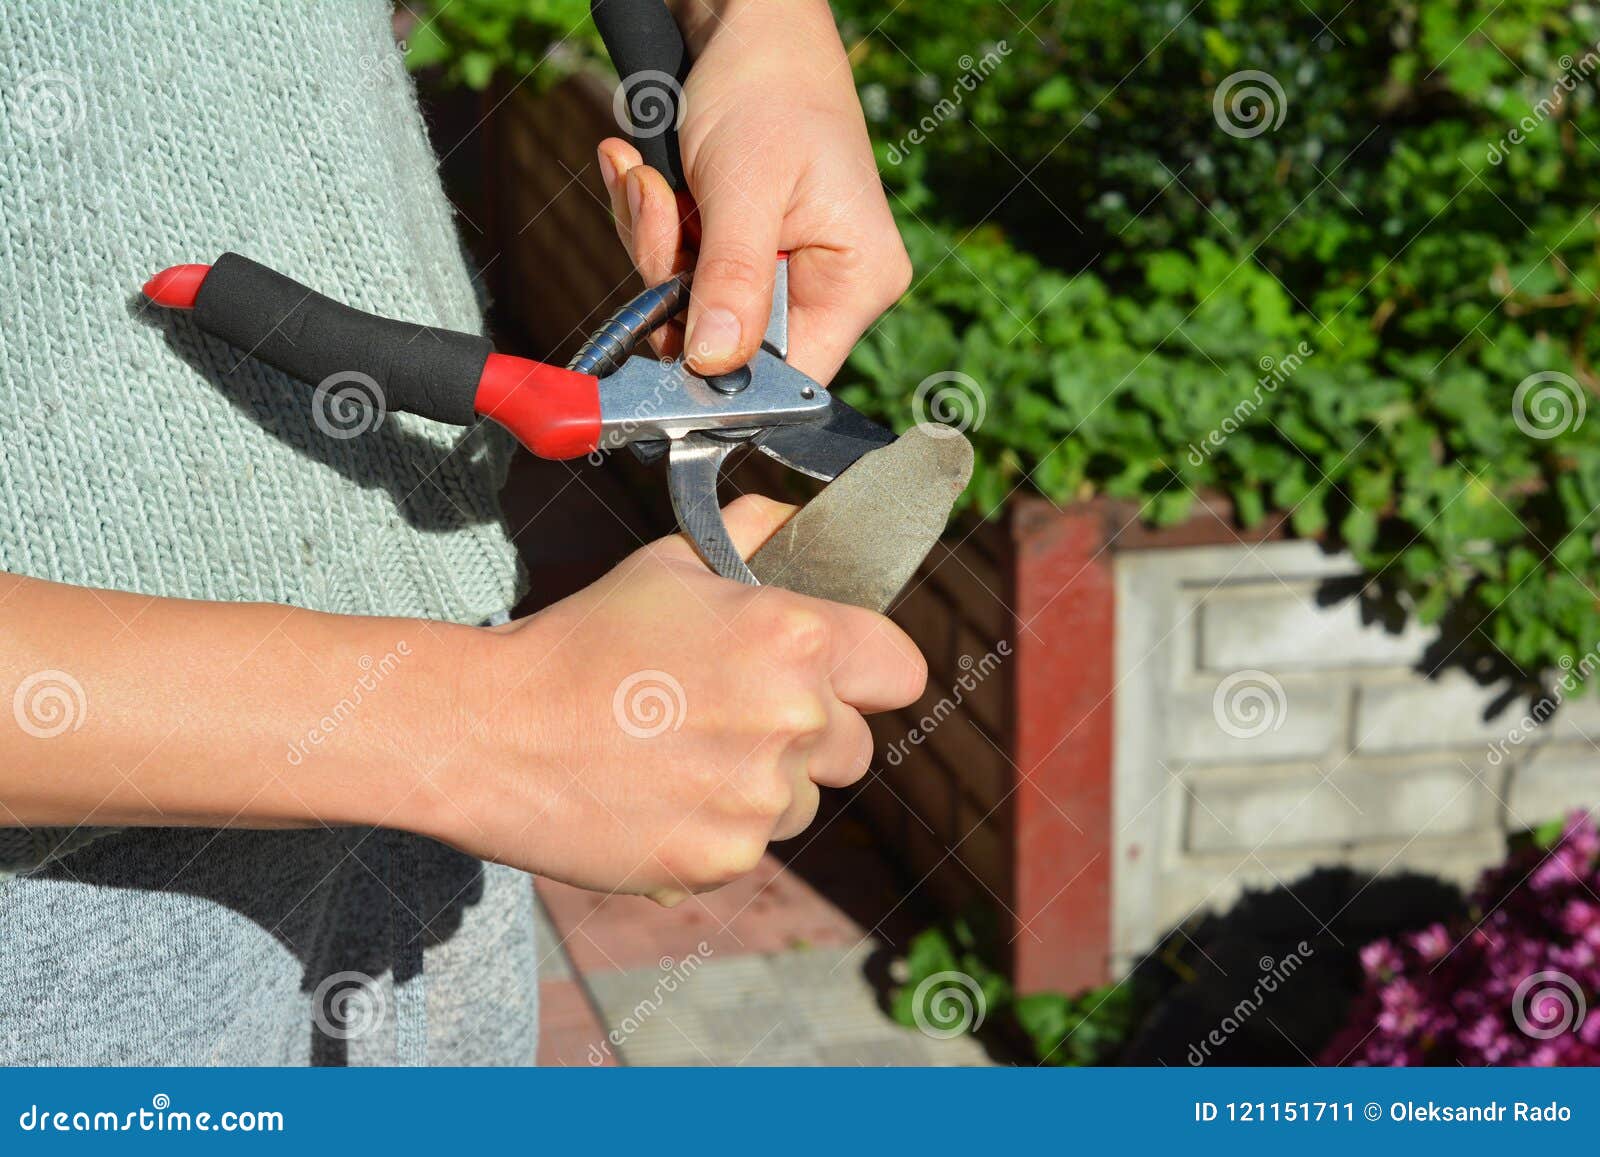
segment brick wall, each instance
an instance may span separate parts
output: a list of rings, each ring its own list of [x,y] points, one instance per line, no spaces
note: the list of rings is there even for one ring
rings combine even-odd
[[[1600,799],[1600,704],[1589,698],[1571,699],[1533,741],[1504,743],[1528,705],[1447,666],[1433,679],[1418,670],[1437,633],[1410,622],[1397,632],[1363,620],[1358,599],[1328,595],[1358,573],[1352,562],[1307,543],[1276,542],[1261,545],[1119,552],[1116,558],[1117,604],[1113,958],[1119,968],[1149,949],[1159,935],[1201,908],[1225,908],[1245,889],[1288,885],[1313,867],[1337,864],[1388,872],[1409,868],[1464,882],[1503,854],[1505,835]]]

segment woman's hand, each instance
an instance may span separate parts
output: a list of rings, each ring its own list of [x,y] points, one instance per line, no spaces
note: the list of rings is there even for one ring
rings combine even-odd
[[[646,283],[657,284],[691,263],[695,268],[685,339],[681,331],[665,331],[657,347],[664,353],[686,348],[691,366],[701,373],[723,373],[749,361],[759,346],[769,317],[777,251],[789,250],[789,361],[819,382],[830,381],[861,334],[907,289],[911,267],[883,193],[848,62],[828,7],[824,0],[680,0],[674,6],[694,59],[685,87],[679,137],[685,172],[704,232],[697,256],[682,250],[680,209],[667,182],[626,141],[610,138],[599,146],[600,165],[621,237]]]
[[[773,589],[742,586],[714,576],[676,534],[639,550],[600,582],[531,618],[487,634],[470,663],[478,685],[463,713],[475,726],[425,792],[436,794],[429,830],[472,852],[592,889],[645,893],[667,901],[727,883],[753,868],[769,843],[803,832],[817,812],[820,786],[849,786],[867,771],[873,743],[862,714],[905,706],[921,695],[927,668],[912,642],[882,615]],[[792,508],[749,496],[730,505],[725,518],[736,545],[747,555],[785,521]]]

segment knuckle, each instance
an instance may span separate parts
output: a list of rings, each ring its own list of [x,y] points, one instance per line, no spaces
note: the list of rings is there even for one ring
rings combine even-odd
[[[876,316],[894,305],[909,289],[914,278],[914,269],[904,245],[895,233],[885,243],[863,246],[853,263],[849,278],[864,306]]]
[[[741,787],[741,793],[757,816],[769,820],[775,819],[785,813],[794,801],[794,785],[774,767],[767,767]]]
[[[912,284],[914,270],[904,245],[897,240],[880,264],[880,280],[879,287],[885,307],[894,303],[905,294]]]
[[[752,825],[747,831],[726,827],[710,830],[675,841],[674,846],[657,851],[655,859],[671,883],[698,892],[720,887],[754,870],[765,853],[768,842],[763,834],[767,825],[763,822],[759,831]]]
[[[684,770],[681,780],[690,796],[697,800],[714,801],[723,789],[730,770],[725,763],[720,765],[715,757],[693,762]]]
[[[776,821],[771,838],[774,843],[794,838],[807,830],[815,819],[820,808],[820,794],[816,786],[812,785],[807,792],[797,797],[795,805],[790,811]]]
[[[812,766],[812,778],[818,784],[831,787],[848,787],[858,782],[870,769],[875,750],[875,739],[864,718],[858,714],[852,713],[851,721],[841,726],[839,735],[832,740],[826,764]]]
[[[788,605],[776,614],[765,639],[772,652],[780,661],[793,665],[807,664],[819,660],[827,653],[830,643],[831,628],[827,618],[815,609],[801,605]]]
[[[697,260],[695,276],[699,285],[716,284],[754,290],[763,285],[772,272],[772,260],[769,254],[764,260],[754,248],[742,242],[728,242],[721,245],[713,252],[704,254]]]
[[[812,694],[800,694],[775,698],[767,721],[771,732],[792,741],[821,735],[827,728],[828,720],[827,709],[819,696]]]
[[[680,882],[693,889],[708,882],[703,856],[699,855],[687,840],[676,840],[656,850],[653,854],[654,860],[668,880],[674,883]]]
[[[760,863],[767,850],[768,842],[765,834],[743,834],[725,838],[713,859],[713,876],[719,880],[729,880],[744,876],[755,869]]]

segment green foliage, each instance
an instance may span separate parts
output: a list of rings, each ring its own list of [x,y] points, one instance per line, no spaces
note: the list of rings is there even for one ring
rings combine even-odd
[[[414,69],[440,67],[447,81],[482,91],[496,76],[507,82],[547,87],[583,63],[604,54],[589,14],[589,0],[441,0],[425,11],[407,36],[407,64]]]
[[[1131,980],[1084,991],[1074,997],[1052,992],[1017,997],[1005,977],[988,963],[987,939],[972,920],[956,920],[947,926],[928,929],[913,939],[906,958],[907,980],[892,996],[891,1015],[907,1028],[930,1023],[937,1029],[949,1028],[958,1011],[981,1009],[984,1016],[963,1016],[972,1028],[1008,1024],[1020,1029],[1032,1043],[1038,1063],[1056,1066],[1084,1066],[1109,1063],[1148,1010],[1139,988]],[[970,1003],[965,1006],[940,1005],[939,988]]]
[[[1148,1011],[1135,984],[1130,980],[1089,989],[1075,996],[1045,992],[1020,997],[1014,1002],[1013,1015],[1028,1035],[1041,1063],[1054,1066],[1079,1067],[1106,1063],[1112,1060]]]
[[[1579,421],[1544,439],[1518,428],[1512,396],[1530,375],[1558,373],[1587,401],[1600,305],[1599,8],[1557,0],[1314,0],[1279,5],[1163,0],[958,0],[901,5],[835,0],[890,192],[918,273],[913,293],[860,343],[841,382],[853,401],[896,423],[911,420],[916,386],[934,374],[964,373],[980,391],[984,420],[970,430],[980,461],[968,503],[990,517],[1020,488],[1064,502],[1101,493],[1135,500],[1157,524],[1183,518],[1200,490],[1227,492],[1246,522],[1286,508],[1301,535],[1331,534],[1432,622],[1448,611],[1529,671],[1600,642],[1600,566],[1593,546],[1600,495],[1600,420]],[[494,28],[555,29],[585,5],[546,0],[454,0],[437,23],[451,45],[473,46],[518,73],[543,47],[493,45]],[[1224,132],[1215,103],[1229,78],[1245,69],[1268,73],[1282,91],[1259,134]]]
[[[1550,399],[1587,400],[1600,299],[1600,108],[1596,99],[1600,13],[1556,0],[1375,0],[1356,15],[1335,0],[1268,6],[1209,0],[1180,22],[1188,6],[1153,0],[996,4],[950,0],[881,18],[875,4],[837,4],[865,40],[853,58],[919,275],[913,295],[863,343],[853,360],[856,400],[901,422],[912,416],[910,383],[955,367],[982,385],[987,417],[971,433],[981,461],[970,499],[987,515],[1024,485],[1060,502],[1101,492],[1137,500],[1155,523],[1182,519],[1199,490],[1228,492],[1246,522],[1288,508],[1300,534],[1332,533],[1432,622],[1450,610],[1517,665],[1534,670],[1600,641],[1595,509],[1600,503],[1600,424],[1584,421],[1544,439],[1520,430],[1512,397],[1530,374],[1567,375]],[[1230,74],[1247,69],[1269,73],[1282,89],[1281,124],[1252,136],[1223,132],[1212,101]],[[908,150],[902,143],[939,98],[961,89],[961,109]],[[1003,62],[969,92],[960,84],[964,61],[1001,49]],[[1532,394],[1522,412],[1543,428]],[[1287,374],[1286,358],[1312,350]]]
[[[938,1020],[933,993],[922,985],[942,976],[963,976],[970,979],[980,996],[969,991],[969,998],[979,1003],[982,1014],[971,1017],[974,1026],[1009,1003],[1012,997],[1010,985],[1003,975],[990,966],[971,922],[957,919],[947,928],[931,928],[912,939],[906,958],[908,981],[893,994],[890,1013],[898,1023],[910,1027],[917,1026],[919,1007],[923,1017]]]

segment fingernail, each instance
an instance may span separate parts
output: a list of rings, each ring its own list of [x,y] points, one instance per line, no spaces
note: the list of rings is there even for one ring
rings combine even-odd
[[[720,364],[734,355],[739,345],[742,331],[739,320],[730,310],[713,308],[700,313],[694,320],[686,337],[686,347],[690,360],[700,365],[709,363]]]
[[[598,154],[598,162],[603,181],[608,191],[614,187],[617,177],[616,166],[605,152],[601,151]]]
[[[642,200],[642,178],[630,176],[625,182],[626,186],[627,201],[629,208],[631,220],[637,221],[640,215]]]

